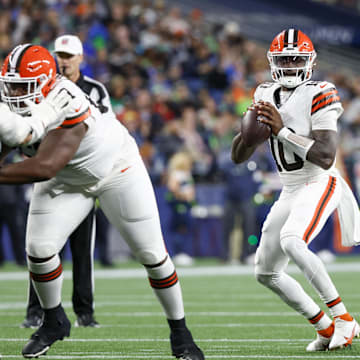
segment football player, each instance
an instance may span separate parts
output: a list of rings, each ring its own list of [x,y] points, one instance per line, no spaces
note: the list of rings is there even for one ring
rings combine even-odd
[[[70,323],[61,304],[61,290],[63,278],[62,266],[58,253],[68,237],[94,206],[94,199],[98,198],[102,209],[109,220],[120,232],[131,248],[135,257],[143,264],[148,274],[150,284],[163,308],[169,323],[171,348],[174,356],[191,360],[204,360],[204,355],[194,342],[192,336],[185,323],[182,295],[176,271],[164,245],[155,197],[151,183],[135,142],[126,129],[113,117],[107,116],[105,122],[100,111],[88,101],[83,91],[71,81],[56,74],[55,60],[44,47],[27,44],[15,47],[4,61],[0,79],[2,100],[7,104],[0,104],[0,139],[4,145],[0,156],[4,157],[9,148],[19,146],[30,157],[22,162],[0,167],[0,183],[12,184],[35,183],[29,210],[26,238],[26,249],[30,276],[44,312],[43,323],[22,349],[23,357],[30,358],[45,354],[54,342],[70,335]]]
[[[339,210],[340,220],[349,217],[357,227],[359,220],[358,210],[343,204],[353,204],[354,200],[353,194],[334,166],[337,143],[337,120],[343,111],[338,92],[333,84],[325,81],[311,81],[316,52],[310,39],[300,30],[288,29],[277,35],[272,42],[268,54],[273,82],[267,82],[259,85],[254,95],[254,103],[251,109],[257,109],[264,123],[268,124],[272,130],[270,146],[283,186],[279,199],[273,205],[263,225],[261,240],[255,259],[255,273],[258,281],[279,295],[282,300],[306,318],[314,326],[318,337],[307,346],[307,351],[320,351],[337,349],[351,345],[354,336],[359,336],[360,328],[357,322],[348,312],[339,294],[319,257],[308,248],[335,209]],[[303,289],[297,281],[285,272],[289,259],[296,264],[316,291],[329,310],[330,318]],[[248,147],[243,143],[241,133],[233,139],[232,158],[234,162],[239,163],[248,159],[255,150],[256,146]],[[349,245],[355,245],[357,240],[352,231],[345,231],[342,224],[342,235]]]
[[[99,325],[94,316],[93,271],[93,257],[95,237],[94,234],[94,218],[95,212],[94,208],[85,218],[76,230],[70,235],[69,239],[72,259],[73,282],[72,305],[77,318],[75,322],[75,326],[93,327],[98,327]],[[90,101],[94,101],[97,105],[101,113],[112,112],[109,96],[104,86],[95,80],[83,75],[80,70],[80,64],[83,58],[83,47],[79,37],[72,35],[62,35],[55,40],[55,52],[59,66],[60,73],[75,83],[89,96]],[[38,299],[31,281],[30,282],[28,297],[28,302],[25,319],[21,326],[27,328],[36,328],[42,323],[42,310]]]

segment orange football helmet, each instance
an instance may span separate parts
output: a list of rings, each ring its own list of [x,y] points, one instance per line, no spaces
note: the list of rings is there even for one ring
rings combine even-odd
[[[30,100],[37,103],[46,97],[56,79],[56,66],[54,58],[47,49],[41,46],[28,44],[23,44],[16,47],[9,53],[4,62],[2,67],[0,79],[0,91],[2,101],[8,104],[11,110],[20,114],[24,114],[29,111],[23,100]]]
[[[267,55],[270,65],[272,77],[274,81],[279,83],[283,86],[289,88],[293,88],[311,79],[316,53],[313,45],[309,37],[299,30],[293,29],[289,29],[283,31],[276,36],[272,42]]]

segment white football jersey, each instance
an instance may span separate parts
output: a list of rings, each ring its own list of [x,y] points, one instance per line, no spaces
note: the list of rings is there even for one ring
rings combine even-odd
[[[93,104],[90,104],[82,90],[71,81],[63,77],[60,77],[51,91],[66,91],[71,95],[72,99],[68,110],[65,115],[65,119],[59,119],[59,123],[47,129],[45,136],[51,130],[62,128],[67,128],[75,126],[81,122],[85,122],[88,127],[87,131],[81,142],[79,147],[74,156],[66,166],[56,175],[56,179],[61,183],[76,185],[89,185],[94,184],[108,175],[115,165],[121,166],[122,162],[124,167],[128,166],[132,158],[137,155],[138,149],[134,140],[123,125],[113,116],[103,116]],[[35,154],[40,143],[29,146],[22,146],[22,150],[26,155],[31,156]]]
[[[337,131],[337,119],[342,114],[343,110],[338,93],[334,85],[328,82],[308,81],[295,88],[287,99],[281,99],[280,84],[272,82],[267,82],[259,85],[256,90],[254,96],[254,103],[261,100],[272,103],[278,110],[281,116],[284,125],[296,134],[311,138],[311,132],[314,130],[330,130]],[[310,178],[326,172],[331,172],[334,166],[330,170],[325,170],[318,166],[306,160],[302,160],[298,155],[288,149],[285,144],[278,140],[276,136],[272,135],[270,141],[271,150],[278,169],[281,180],[284,185],[292,185],[306,182]],[[334,116],[329,116],[329,112],[336,112]]]

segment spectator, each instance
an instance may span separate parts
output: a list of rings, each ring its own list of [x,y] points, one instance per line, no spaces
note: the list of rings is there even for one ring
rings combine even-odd
[[[170,228],[173,240],[170,247],[171,254],[175,255],[174,260],[179,265],[191,265],[193,262],[191,256],[193,253],[193,221],[191,213],[191,209],[195,201],[195,190],[194,181],[192,175],[192,160],[190,155],[185,152],[178,152],[173,155],[169,162],[167,174],[167,193],[166,198],[170,207]]]

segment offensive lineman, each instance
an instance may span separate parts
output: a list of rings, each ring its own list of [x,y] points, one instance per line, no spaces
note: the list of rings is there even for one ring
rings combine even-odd
[[[69,238],[72,257],[73,273],[73,291],[72,298],[73,308],[77,318],[75,322],[75,326],[93,327],[98,327],[99,325],[94,316],[93,273],[94,231],[94,208],[86,217],[77,229],[71,234]],[[109,96],[104,86],[100,83],[83,75],[80,71],[80,64],[83,58],[83,47],[79,37],[72,35],[65,35],[58,37],[55,41],[55,52],[59,66],[60,73],[72,81],[84,91],[99,109],[101,113],[108,113],[112,116],[111,106]],[[22,325],[24,327],[29,327],[36,328],[41,324],[43,312],[31,281],[30,280],[28,303],[26,312],[27,316]]]
[[[351,218],[358,228],[359,222],[357,206],[352,206],[355,200],[352,193],[334,166],[337,141],[337,120],[343,111],[337,91],[333,84],[326,82],[310,81],[316,53],[310,39],[299,30],[289,29],[278,34],[271,44],[268,54],[273,82],[260,84],[256,90],[252,107],[258,109],[259,113],[267,117],[261,120],[273,129],[270,141],[271,149],[283,186],[279,199],[274,204],[263,225],[260,245],[257,251],[255,261],[255,274],[258,281],[280,296],[282,300],[306,318],[314,326],[318,337],[307,346],[306,351],[321,351],[337,349],[351,345],[354,336],[359,336],[360,326],[348,312],[325,268],[318,256],[308,249],[308,245],[320,231],[328,218],[335,209],[339,210],[340,221],[344,223],[346,217]],[[297,281],[284,272],[290,258],[303,273],[328,308],[331,319],[305,292]],[[240,132],[233,140],[232,157],[234,162],[241,163],[251,156],[257,146],[248,147],[243,143]],[[342,235],[348,245],[354,245],[357,241],[353,232],[346,230],[342,223]],[[344,217],[344,211],[349,213]]]
[[[58,253],[68,237],[94,206],[95,197],[99,199],[100,205],[111,223],[117,228],[128,243],[137,259],[144,265],[151,285],[164,310],[171,330],[170,339],[172,352],[175,357],[191,360],[204,360],[204,355],[194,342],[191,333],[186,327],[181,290],[175,268],[166,251],[162,236],[156,202],[151,183],[134,140],[115,118],[108,117],[103,121],[101,113],[87,100],[83,92],[72,81],[56,76],[55,61],[47,50],[40,46],[26,44],[15,47],[5,59],[0,78],[2,100],[8,105],[1,104],[0,140],[5,145],[0,156],[4,157],[9,148],[19,146],[30,157],[22,162],[0,167],[0,183],[11,184],[35,183],[29,210],[26,239],[26,249],[30,276],[44,312],[43,323],[23,348],[22,353],[26,359],[45,354],[54,342],[70,335],[70,323],[61,304],[62,267]]]

